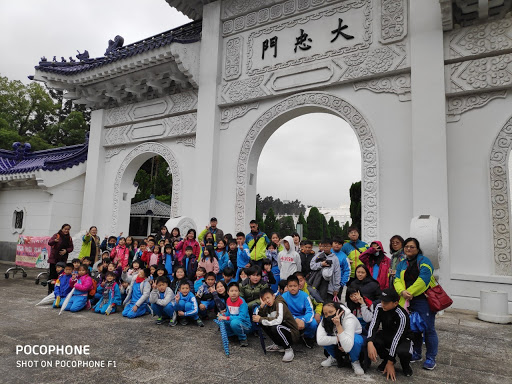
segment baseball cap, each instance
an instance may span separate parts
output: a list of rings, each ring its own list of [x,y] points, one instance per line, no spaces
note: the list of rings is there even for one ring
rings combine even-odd
[[[384,289],[381,294],[381,302],[395,302],[399,301],[399,296],[396,291],[392,288],[386,288],[388,289]]]

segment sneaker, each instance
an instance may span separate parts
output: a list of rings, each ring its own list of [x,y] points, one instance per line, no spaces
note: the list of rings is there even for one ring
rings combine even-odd
[[[201,319],[197,319],[196,324],[197,322],[197,326],[202,327],[204,327],[204,324],[202,320]]]
[[[239,340],[240,347],[248,347],[248,343],[247,339],[243,339],[245,340]]]
[[[377,369],[381,372],[384,372],[386,366],[388,361],[387,360],[383,360],[379,365]]]
[[[164,324],[163,323],[163,319],[164,318],[161,317],[157,318],[156,323],[158,325]]]
[[[335,358],[329,355],[326,360],[325,360],[321,362],[321,366],[325,367],[329,367],[332,366],[337,365],[337,362]]]
[[[294,352],[292,348],[288,348],[287,350],[286,348],[284,355],[282,359],[283,362],[291,362],[294,358]]]
[[[436,367],[436,363],[434,359],[428,358],[427,358],[423,365],[423,368],[428,370],[432,370]]]
[[[171,327],[175,327],[177,324],[175,320],[174,319],[170,319],[169,322],[168,326]]]
[[[364,375],[365,372],[364,371],[361,366],[359,361],[356,361],[351,363],[353,370],[356,375]]]
[[[417,362],[422,360],[422,358],[421,353],[419,353],[413,352],[412,357],[410,361],[412,363]]]
[[[406,366],[402,365],[403,374],[407,377],[408,377],[412,376],[413,372],[411,367],[408,363]]]
[[[188,322],[185,318],[183,318],[179,320],[179,323],[184,326],[185,326],[189,323]]]
[[[302,340],[304,344],[308,349],[312,349],[314,346],[314,339],[303,337],[305,336],[302,336]]]
[[[85,308],[86,310],[90,310],[91,308],[91,304],[90,300],[87,300]]]
[[[274,343],[274,344],[267,346],[266,349],[267,352],[281,352],[281,353],[285,352],[285,349],[283,347],[279,346]]]

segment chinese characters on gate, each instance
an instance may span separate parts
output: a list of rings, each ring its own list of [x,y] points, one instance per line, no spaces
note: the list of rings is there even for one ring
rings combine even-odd
[[[300,35],[296,39],[294,50],[295,54],[298,49],[305,51],[312,48],[313,39],[301,28],[300,31]],[[341,36],[345,39],[348,40],[354,39],[354,36],[347,34],[349,33],[342,32],[347,29],[349,25],[343,25],[343,19],[339,18],[337,28],[331,31],[334,36],[330,42],[333,43]],[[265,60],[265,52],[270,49],[271,51],[273,48],[273,57],[276,58],[277,54],[278,37],[274,36],[269,39],[264,40],[262,50],[262,59]]]

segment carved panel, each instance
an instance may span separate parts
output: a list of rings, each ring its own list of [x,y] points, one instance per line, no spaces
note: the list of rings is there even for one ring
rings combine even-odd
[[[197,106],[197,93],[194,91],[188,91],[161,98],[134,104],[130,104],[106,110],[105,113],[105,121],[104,125],[107,127],[116,125],[125,124],[134,121],[151,118],[156,118],[183,112],[194,110]]]
[[[280,24],[276,24],[251,33],[248,38],[246,73],[252,75],[275,71],[275,70],[349,53],[367,49],[371,46],[372,38],[372,10],[373,2],[364,0],[346,1],[335,7],[315,13],[308,14],[303,17],[293,19]],[[333,28],[320,28],[325,34],[310,50],[296,52],[294,57],[284,62],[270,56],[268,62],[259,56],[264,39],[269,36],[278,35],[286,28],[302,27],[307,23],[328,23]],[[333,44],[330,42],[333,37],[331,29],[336,29],[339,18],[345,18],[349,16],[360,22],[363,27],[359,27],[354,39],[342,40]],[[284,33],[278,36],[279,44],[293,47],[296,39],[289,34]],[[282,41],[286,38],[291,40],[287,44]],[[351,11],[349,15],[344,13]]]
[[[173,182],[171,201],[171,217],[175,217],[179,216],[180,206],[181,184],[181,177],[178,163],[173,153],[168,147],[156,142],[148,142],[139,145],[129,152],[127,156],[124,159],[116,175],[114,184],[113,205],[112,219],[110,233],[118,233],[118,228],[119,210],[121,195],[120,189],[123,176],[129,164],[137,157],[143,154],[149,153],[162,156],[168,164],[172,175],[172,184]]]
[[[441,8],[442,20],[443,31],[449,31],[453,29],[453,17],[452,0],[439,0]]]
[[[446,59],[455,59],[463,57],[486,54],[503,50],[508,50],[512,48],[512,21],[509,17],[498,21],[480,25],[458,29],[453,31],[445,37],[445,55]]]
[[[387,44],[397,42],[403,39],[407,34],[407,0],[381,0],[381,37],[380,41],[384,44]]]
[[[447,93],[450,94],[462,91],[488,90],[498,87],[508,87],[512,86],[512,54],[506,54],[497,56],[482,58],[458,63],[450,64],[446,66],[450,74],[450,81],[447,85]]]
[[[484,106],[494,99],[499,98],[505,98],[507,94],[507,90],[503,90],[499,91],[466,95],[455,97],[448,98],[447,103],[447,122],[455,122],[460,120],[461,114],[472,109],[479,108]]]
[[[308,106],[318,106],[332,111],[351,124],[360,142],[363,167],[362,182],[363,191],[362,196],[363,238],[378,238],[378,157],[376,140],[373,131],[365,119],[356,108],[344,100],[328,94],[317,92],[308,92],[294,95],[284,99],[263,113],[260,117],[252,126],[242,143],[238,159],[235,216],[235,227],[238,232],[244,229],[245,219],[246,194],[248,179],[248,162],[252,148],[259,134],[272,120],[293,109]]]
[[[191,137],[193,136],[189,137],[181,137],[177,139],[177,143],[183,144],[186,146],[195,147],[196,139],[196,137],[195,136]]]
[[[224,130],[229,128],[229,123],[235,119],[239,118],[243,116],[253,109],[257,109],[259,107],[259,103],[257,101],[256,103],[244,104],[232,107],[222,109],[221,116],[221,125],[220,130]]]
[[[263,7],[276,3],[282,0],[224,0],[222,6],[222,18],[229,18],[233,17],[252,11],[257,10]]]
[[[400,75],[392,76],[371,80],[354,83],[354,89],[357,91],[362,89],[366,89],[378,93],[393,93],[398,95],[400,101],[406,101],[410,100],[411,84],[411,78],[410,74],[402,74]]]
[[[164,119],[155,120],[110,128],[106,128],[104,146],[115,146],[127,144],[132,142],[143,141],[149,138],[153,140],[157,139],[181,136],[188,134],[195,133],[197,124],[197,113],[188,114],[168,117]]]
[[[498,275],[512,276],[511,238],[510,225],[510,194],[508,172],[509,174],[509,156],[512,150],[512,119],[510,119],[501,130],[496,139],[493,146],[490,159],[490,175],[491,197],[493,228],[494,250],[495,273]]]
[[[260,75],[247,79],[241,80],[237,80],[229,83],[224,87],[223,92],[223,96],[226,102],[240,102],[246,100],[257,98],[267,95],[267,92],[262,85],[264,79],[264,75]]]
[[[125,148],[121,146],[117,147],[109,148],[105,151],[105,162],[109,162],[111,159],[113,157],[124,151]]]
[[[224,78],[227,80],[233,80],[239,78],[241,74],[242,64],[242,58],[243,38],[239,36],[228,40],[226,44],[225,52],[226,52],[225,60],[224,73]]]

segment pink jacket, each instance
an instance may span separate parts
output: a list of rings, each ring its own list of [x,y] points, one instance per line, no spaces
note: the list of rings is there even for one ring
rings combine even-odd
[[[379,265],[379,269],[378,273],[377,280],[382,291],[383,290],[389,288],[389,271],[391,263],[390,258],[386,256],[381,242],[379,241],[374,241],[371,243],[377,243],[380,247],[382,255],[382,258]],[[373,278],[373,271],[374,265],[370,258],[371,254],[372,256],[376,253],[376,249],[370,246],[366,251],[359,256],[359,260],[367,267]]]
[[[79,277],[77,281],[73,280],[70,281],[70,286],[74,288],[75,288],[75,295],[81,295],[88,294],[88,292],[92,289],[93,285],[92,278],[88,275],[86,273],[86,275]],[[76,291],[81,291],[79,292]]]
[[[177,250],[182,250],[183,254],[184,253],[187,246],[191,246],[193,250],[193,254],[195,255],[196,259],[199,258],[200,252],[200,247],[199,243],[195,240],[186,239],[181,241],[180,241],[176,247]]]
[[[204,267],[206,270],[206,272],[213,272],[217,275],[219,272],[219,265],[217,259],[215,258],[208,257],[207,259],[201,258],[201,259],[198,264],[198,267]]]
[[[114,263],[117,263],[118,267],[120,264],[123,270],[124,270],[127,265],[128,267],[129,255],[129,250],[126,246],[122,246],[118,245],[112,249],[111,254],[111,258],[113,259]]]

